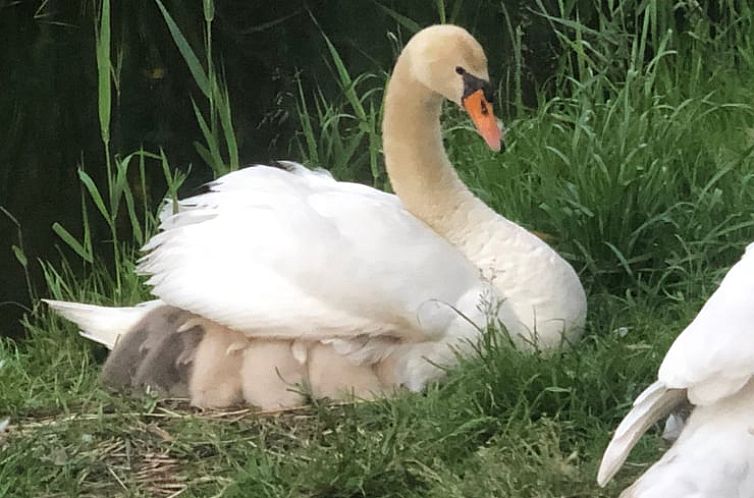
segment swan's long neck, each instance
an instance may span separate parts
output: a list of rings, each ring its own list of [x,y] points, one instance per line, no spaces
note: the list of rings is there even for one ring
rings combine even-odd
[[[383,144],[386,167],[393,189],[407,209],[456,246],[461,246],[468,235],[468,227],[495,216],[494,212],[472,194],[459,178],[446,155],[442,140],[440,117],[443,98],[410,76],[410,59],[402,55],[397,63],[387,89],[383,125]]]
[[[404,52],[397,62],[387,90],[383,123],[383,144],[387,171],[394,190],[407,210],[426,223],[437,233],[461,251],[497,289],[506,305],[503,320],[510,334],[519,334],[537,342],[538,347],[546,348],[560,345],[564,328],[570,339],[576,338],[583,326],[586,306],[584,291],[573,268],[546,244],[529,232],[494,212],[473,194],[458,177],[444,150],[440,125],[442,98],[412,77],[410,57]]]

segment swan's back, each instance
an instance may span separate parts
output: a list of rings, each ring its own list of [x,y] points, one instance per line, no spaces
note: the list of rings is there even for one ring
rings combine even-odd
[[[359,335],[389,335],[414,339],[423,334],[440,334],[456,315],[452,308],[470,290],[483,287],[478,271],[459,251],[402,208],[396,197],[361,185],[334,181],[327,173],[310,171],[299,165],[286,163],[288,170],[262,166],[251,167],[226,175],[212,184],[209,192],[179,202],[178,214],[164,216],[160,233],[144,248],[147,252],[138,269],[149,275],[154,294],[166,302],[252,336],[298,337],[311,330],[311,339]],[[440,313],[425,304],[440,302],[448,306]],[[432,309],[427,316],[422,316],[422,308]]]

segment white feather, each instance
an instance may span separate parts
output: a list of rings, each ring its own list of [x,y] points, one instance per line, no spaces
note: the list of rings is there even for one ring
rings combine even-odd
[[[431,328],[421,325],[416,312],[422,304],[435,299],[454,305],[471,288],[482,288],[478,271],[456,249],[404,210],[396,197],[360,185],[336,182],[327,176],[298,168],[296,174],[259,165],[226,175],[214,183],[211,192],[182,201],[179,212],[164,219],[161,232],[145,248],[147,252],[138,269],[149,275],[154,294],[169,304],[185,309],[251,336],[267,336],[293,338],[301,337],[304,323],[314,339],[357,335],[391,335],[399,337],[442,336],[452,317],[433,317]]]
[[[673,448],[623,496],[636,498],[689,496],[700,497],[725,496],[754,496],[754,482],[747,469],[729,475],[726,465],[736,469],[739,461],[754,461],[754,444],[751,437],[743,437],[740,413],[744,410],[754,411],[754,389],[751,381],[754,371],[754,244],[750,244],[740,261],[734,265],[694,319],[676,339],[666,355],[659,370],[658,380],[640,395],[618,428],[605,452],[598,476],[599,485],[604,485],[621,466],[636,441],[650,425],[686,399],[696,406]],[[721,440],[727,444],[728,438],[735,441],[730,450],[719,454],[701,451],[706,443],[722,449]],[[739,483],[749,492],[741,494],[733,490]],[[716,433],[721,439],[715,442]]]
[[[108,307],[79,303],[42,299],[45,303],[59,315],[77,324],[83,337],[99,343],[110,349],[114,347],[119,337],[127,332],[137,324],[148,312],[164,303],[158,300],[148,301],[133,307]]]
[[[621,494],[621,498],[751,498],[754,494],[754,438],[752,434],[754,406],[754,383],[750,383],[735,395],[710,406],[701,406],[695,409],[687,421],[680,437],[672,448],[631,486]]]
[[[622,466],[631,450],[643,433],[655,422],[667,414],[679,403],[684,399],[685,391],[676,389],[669,389],[659,381],[651,385],[637,397],[631,410],[621,422],[603,455],[597,479],[599,485],[604,486]]]
[[[688,389],[691,402],[695,404],[709,404],[738,391],[754,373],[754,303],[754,244],[750,244],[740,261],[729,270],[718,288],[708,300],[693,321],[677,338],[666,355],[659,370],[658,378],[670,387]]]

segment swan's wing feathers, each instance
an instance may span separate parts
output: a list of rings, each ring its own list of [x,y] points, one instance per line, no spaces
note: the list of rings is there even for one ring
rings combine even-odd
[[[174,306],[196,313],[229,327],[256,336],[298,337],[310,331],[322,337],[350,336],[354,334],[387,335],[415,334],[418,327],[415,315],[420,303],[432,298],[452,303],[479,281],[476,269],[453,247],[404,210],[395,197],[367,187],[334,181],[329,175],[292,167],[292,172],[274,168],[254,167],[234,172],[216,181],[209,192],[181,201],[178,213],[165,217],[160,232],[147,245],[138,270],[149,275],[154,294]]]
[[[659,370],[658,378],[670,387],[688,388],[689,399],[695,404],[709,404],[738,391],[754,373],[754,244],[750,244],[740,261],[731,268],[717,289],[705,304],[694,320],[678,337],[668,352]]]
[[[684,390],[669,389],[658,381],[651,385],[637,397],[632,408],[620,424],[604,453],[598,473],[597,481],[600,486],[604,486],[622,466],[637,441],[651,425],[664,416],[685,399],[685,394]]]
[[[730,269],[718,288],[708,300],[695,318],[677,338],[664,359],[658,374],[658,380],[644,391],[636,400],[632,409],[622,421],[605,452],[598,476],[598,482],[603,486],[621,466],[633,446],[644,431],[656,420],[665,415],[675,406],[687,400],[712,414],[718,406],[733,402],[742,395],[741,391],[754,373],[754,274],[754,243],[748,247],[742,259]],[[633,498],[655,496],[666,496],[671,489],[676,490],[669,496],[685,496],[680,480],[690,478],[690,482],[695,486],[693,466],[698,464],[690,454],[696,446],[691,445],[689,450],[683,447],[691,432],[687,425],[683,430],[676,446],[642,478],[621,496]]]
[[[750,383],[737,393],[713,405],[697,407],[689,417],[678,440],[666,453],[631,486],[621,494],[621,498],[678,498],[693,497],[697,498],[744,497],[754,496],[754,439],[751,415],[754,405],[754,385]]]

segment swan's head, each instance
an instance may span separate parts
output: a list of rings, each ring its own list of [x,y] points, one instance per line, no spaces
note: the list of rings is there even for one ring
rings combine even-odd
[[[424,29],[413,36],[404,49],[404,54],[408,55],[414,78],[434,92],[462,106],[469,114],[479,133],[493,150],[500,150],[502,137],[502,132],[493,112],[493,88],[490,82],[487,65],[487,59],[481,45],[465,29],[452,25],[436,25]]]

